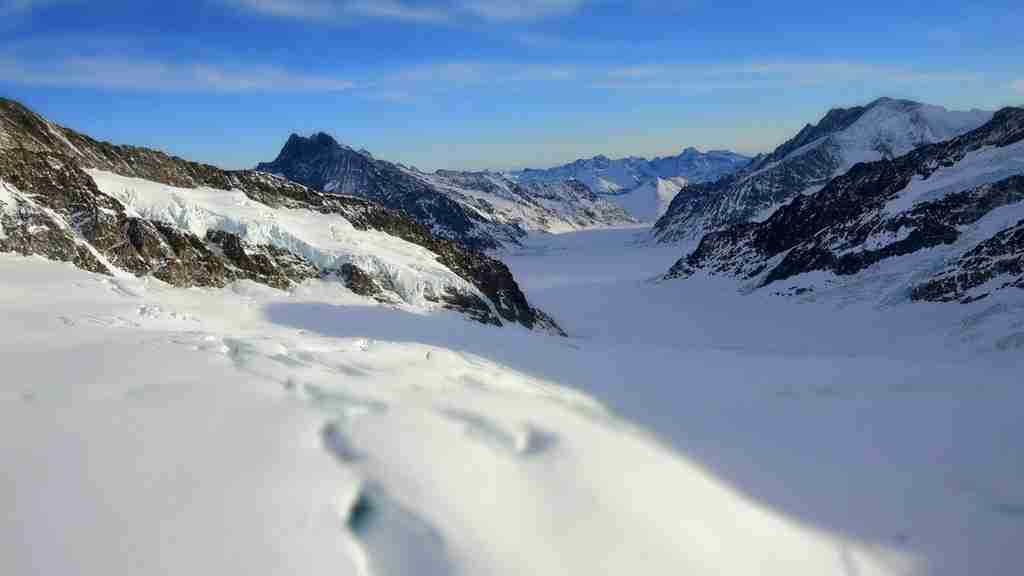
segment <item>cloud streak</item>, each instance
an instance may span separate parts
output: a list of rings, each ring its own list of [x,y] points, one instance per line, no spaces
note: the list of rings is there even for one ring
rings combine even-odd
[[[1015,81],[1011,86],[1016,93],[1020,95],[1024,96],[1024,79]]]
[[[30,66],[11,60],[0,60],[0,80],[20,84],[56,87],[79,87],[118,90],[200,92],[331,92],[349,90],[355,85],[350,81],[329,76],[298,74],[272,67],[244,68],[224,68],[207,64],[174,64],[156,61],[138,60],[110,60],[87,58],[71,58],[60,62]]]
[[[840,60],[824,61],[775,60],[756,62],[674,66],[670,65],[639,65],[616,67],[608,70],[600,85],[611,88],[702,90],[755,88],[761,86],[783,84],[788,86],[801,87],[856,83],[903,84],[946,83],[978,81],[978,77],[972,73],[923,71],[907,67]]]
[[[406,22],[433,23],[445,23],[469,17],[492,21],[527,21],[572,13],[582,6],[586,0],[443,0],[427,3],[413,3],[408,0],[224,0],[243,9],[270,16],[318,22],[338,23],[368,18]]]
[[[842,61],[777,61],[691,65],[637,64],[617,66],[593,66],[574,64],[521,64],[478,61],[454,61],[381,71],[354,78],[339,77],[328,73],[303,73],[265,66],[237,68],[207,63],[171,63],[153,60],[73,58],[51,62],[28,63],[21,59],[0,58],[0,81],[19,84],[58,87],[84,87],[110,90],[220,92],[330,92],[353,91],[370,99],[392,102],[411,102],[418,94],[521,85],[571,87],[575,89],[658,90],[689,94],[726,91],[855,84],[872,84],[881,87],[983,81],[970,73],[921,71],[905,67]],[[1023,79],[1011,85],[1011,90],[1024,95]]]
[[[450,16],[446,11],[433,7],[412,6],[399,0],[227,0],[232,4],[250,11],[270,16],[310,21],[342,22],[363,18],[371,18],[409,22],[422,22],[435,23],[447,21]]]
[[[583,6],[585,0],[467,0],[461,2],[462,8],[485,19],[503,21],[517,21],[539,19],[574,12]]]

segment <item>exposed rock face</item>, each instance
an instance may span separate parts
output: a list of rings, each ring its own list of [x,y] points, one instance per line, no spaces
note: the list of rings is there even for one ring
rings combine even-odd
[[[672,266],[668,278],[688,277],[698,271],[738,276],[754,289],[815,271],[826,271],[838,276],[854,276],[884,261],[943,246],[952,257],[943,271],[910,290],[913,299],[943,301],[978,299],[1002,287],[1021,286],[1021,224],[1013,218],[1010,227],[1000,230],[1003,221],[1019,211],[1024,216],[1024,108],[1009,108],[998,112],[988,124],[950,141],[922,147],[902,157],[858,165],[813,195],[799,196],[761,223],[740,223],[706,235],[696,250]]]
[[[632,222],[624,212],[592,195],[581,194],[578,189],[527,189],[498,174],[445,171],[429,174],[374,158],[369,153],[342,146],[327,134],[320,133],[308,138],[292,135],[274,161],[260,164],[256,170],[279,175],[324,193],[356,196],[404,212],[439,236],[476,249],[493,249],[510,244],[517,244],[531,229],[548,231],[578,227]]]
[[[954,301],[969,302],[983,297],[991,292],[983,290],[986,284],[995,281],[990,291],[1011,287],[1024,289],[1024,219],[1016,225],[979,244],[976,248],[968,252],[932,280],[914,288],[912,296],[917,300],[949,302]]]
[[[920,146],[947,140],[979,127],[991,118],[991,113],[979,111],[955,112],[914,102],[883,98],[866,106],[832,110],[816,125],[808,125],[793,138],[768,155],[756,157],[746,168],[717,182],[690,186],[681,191],[655,226],[655,237],[665,242],[701,239],[704,234],[734,224],[766,220],[776,209],[798,197],[815,192],[836,176],[845,172],[857,163],[895,158]]]
[[[66,157],[43,152],[14,149],[0,151],[0,181],[4,181],[5,193],[1,198],[4,238],[0,238],[0,251],[42,255],[52,259],[70,262],[86,270],[108,274],[115,268],[139,275],[151,275],[175,286],[204,286],[221,287],[235,280],[248,279],[279,288],[321,275],[316,268],[298,257],[272,246],[253,246],[242,243],[236,235],[213,231],[205,240],[162,223],[129,216],[120,202],[100,192],[89,175]]]
[[[253,245],[228,232],[211,230],[204,239],[163,222],[154,222],[130,215],[120,201],[101,192],[84,168],[93,168],[182,188],[205,187],[222,190],[239,190],[251,199],[271,207],[301,209],[342,216],[360,230],[378,230],[431,250],[447,268],[480,290],[489,301],[454,292],[439,299],[444,306],[467,313],[476,320],[500,326],[505,320],[534,329],[563,333],[551,318],[530,306],[505,264],[433,233],[404,214],[363,199],[319,193],[285,179],[254,171],[225,171],[212,166],[189,162],[153,150],[102,143],[47,121],[17,103],[0,98],[0,251],[35,254],[70,263],[87,270],[110,275],[117,268],[138,275],[151,275],[173,285],[219,287],[244,278],[281,289],[310,278],[339,276],[355,293],[386,300],[387,285],[350,263],[337,270],[322,270],[299,255],[273,245]]]

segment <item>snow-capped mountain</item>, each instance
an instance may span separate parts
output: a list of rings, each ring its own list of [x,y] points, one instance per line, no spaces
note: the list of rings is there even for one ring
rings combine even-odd
[[[572,180],[581,182],[594,192],[607,197],[638,219],[645,221],[655,221],[665,210],[669,201],[686,185],[714,181],[732,173],[749,163],[751,158],[727,151],[710,151],[704,154],[691,146],[678,155],[649,160],[638,157],[631,157],[614,160],[602,155],[547,169],[527,169],[512,173],[512,177],[521,183],[554,183]]]
[[[286,290],[312,279],[338,280],[355,293],[375,300],[422,310],[441,307],[460,311],[481,322],[498,325],[508,322],[559,333],[553,320],[530,306],[505,264],[451,241],[440,238],[405,215],[357,197],[322,194],[281,178],[257,171],[228,171],[175,158],[154,150],[103,143],[47,121],[16,102],[0,99],[0,250],[70,262],[88,271],[113,276],[126,273],[153,277],[178,287],[222,287],[242,279]]]
[[[623,210],[573,183],[541,183],[522,186],[498,173],[470,173],[445,171],[429,174],[397,164],[377,159],[365,151],[358,151],[340,144],[327,134],[320,133],[309,137],[292,135],[274,161],[260,164],[256,170],[279,175],[325,193],[352,195],[368,199],[405,212],[440,236],[480,249],[492,249],[519,242],[529,231],[558,232],[588,227],[631,223],[632,219]]]
[[[984,126],[945,142],[923,146],[905,155],[857,165],[816,192],[798,196],[762,222],[738,223],[705,236],[696,250],[675,264],[668,278],[690,277],[699,273],[731,275],[739,279],[746,291],[765,288],[816,299],[829,292],[845,299],[880,299],[884,302],[913,301],[970,302],[988,297],[999,290],[1024,288],[1024,107],[999,110]]]
[[[979,127],[991,118],[992,113],[984,111],[949,111],[943,108],[910,101],[883,98],[861,107],[831,110],[817,125],[808,125],[795,136],[770,154],[757,157],[746,168],[717,182],[687,187],[684,193],[679,194],[655,226],[656,237],[662,241],[698,240],[707,232],[735,223],[766,220],[776,209],[800,195],[815,192],[836,176],[844,173],[857,163],[895,158],[923,145],[944,141]]]
[[[642,222],[653,222],[666,212],[672,201],[679,192],[689,184],[685,177],[665,178],[657,177],[646,181],[632,189],[605,196]]]

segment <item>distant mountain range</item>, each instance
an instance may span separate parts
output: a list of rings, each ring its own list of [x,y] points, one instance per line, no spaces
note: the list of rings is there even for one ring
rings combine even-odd
[[[650,160],[638,157],[631,157],[614,160],[602,155],[547,169],[527,169],[510,173],[511,177],[522,183],[552,183],[574,180],[584,184],[595,193],[609,198],[639,220],[652,222],[662,215],[675,195],[686,185],[715,181],[734,172],[748,164],[752,158],[727,151],[710,151],[704,154],[691,146],[678,155]]]
[[[844,173],[857,163],[896,158],[920,146],[947,140],[979,127],[992,117],[992,113],[978,110],[959,112],[910,101],[882,98],[865,106],[832,110],[816,125],[808,125],[795,136],[769,154],[759,156],[741,170],[718,181],[691,185],[675,197],[665,214],[657,222],[653,231],[660,241],[698,240],[706,233],[737,223],[765,220],[778,208],[799,196],[819,190],[833,178]]]
[[[361,197],[404,212],[429,228],[438,235],[477,249],[491,249],[518,244],[527,233],[535,231],[558,232],[596,226],[628,224],[636,221],[621,208],[594,193],[584,185],[575,181],[562,181],[519,183],[499,173],[442,171],[428,174],[402,165],[374,158],[371,154],[342,145],[324,132],[307,137],[292,134],[274,161],[259,164],[257,170],[278,175],[328,194],[341,194]]]

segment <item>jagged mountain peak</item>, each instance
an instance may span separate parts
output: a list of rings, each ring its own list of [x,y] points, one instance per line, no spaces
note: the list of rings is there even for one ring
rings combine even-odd
[[[290,135],[281,151],[280,155],[287,157],[317,153],[335,154],[340,152],[353,151],[350,147],[341,144],[332,136],[325,132],[321,131],[314,133],[307,137],[296,133]]]
[[[992,113],[981,111],[951,111],[939,106],[886,97],[857,107],[832,109],[816,124],[808,124],[797,134],[770,153],[756,158],[746,168],[719,182],[700,187],[691,187],[668,210],[655,226],[655,233],[662,241],[697,240],[710,231],[739,222],[764,220],[780,207],[799,195],[812,193],[859,163],[895,158],[923,145],[944,141],[977,128],[992,118]]]
[[[828,292],[861,298],[872,295],[872,286],[888,301],[904,299],[970,303],[1008,288],[1024,288],[1024,108],[1006,108],[994,114],[986,124],[949,140],[921,146],[900,157],[856,165],[813,194],[799,195],[762,222],[740,222],[706,234],[696,249],[674,266],[668,277],[686,277],[699,273],[735,276],[746,290],[781,285],[780,294],[800,295]]]

